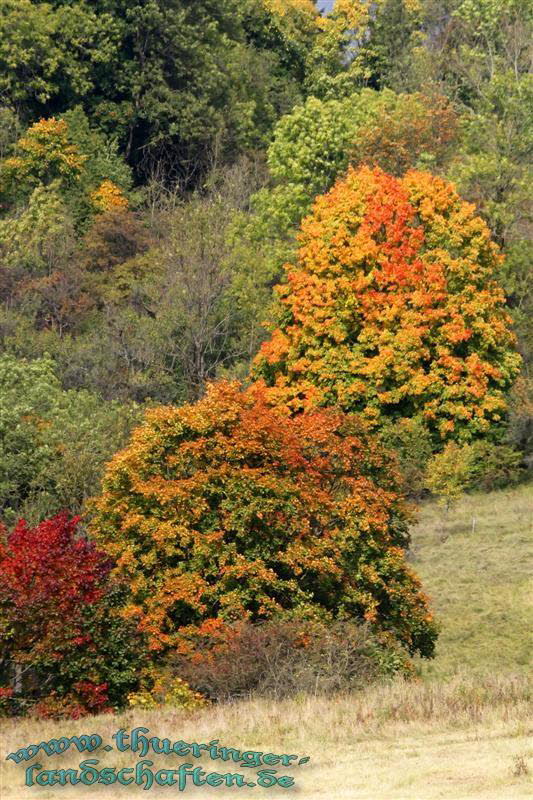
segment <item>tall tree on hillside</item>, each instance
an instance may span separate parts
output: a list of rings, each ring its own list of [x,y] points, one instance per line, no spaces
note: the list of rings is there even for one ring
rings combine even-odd
[[[411,171],[398,180],[377,169],[362,168],[350,171],[331,191],[316,200],[312,214],[303,221],[297,263],[287,265],[287,282],[279,287],[279,325],[256,359],[253,374],[266,380],[276,401],[294,412],[315,405],[338,406],[347,411],[360,411],[380,428],[409,419],[418,419],[431,433],[436,450],[448,439],[470,440],[498,432],[506,413],[505,395],[521,366],[504,306],[504,295],[494,278],[501,258],[484,222],[474,214],[474,207],[462,201],[449,183],[428,173]]]

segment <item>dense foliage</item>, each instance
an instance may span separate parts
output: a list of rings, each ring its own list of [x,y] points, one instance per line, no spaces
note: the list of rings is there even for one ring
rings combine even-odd
[[[430,655],[435,633],[416,579],[404,566],[407,518],[399,487],[416,498],[430,491],[451,503],[461,492],[506,485],[523,478],[533,463],[533,299],[531,275],[532,9],[528,0],[134,0],[0,0],[0,521],[11,529],[2,548],[3,614],[12,621],[9,604],[30,602],[14,589],[12,564],[24,562],[47,577],[47,594],[62,596],[66,576],[50,571],[46,554],[63,543],[74,565],[82,540],[70,516],[95,514],[89,499],[100,494],[94,532],[118,561],[114,572],[135,578],[127,598],[102,571],[98,601],[83,602],[83,625],[93,624],[95,663],[69,650],[62,672],[51,633],[34,632],[26,610],[9,640],[10,676],[11,710],[24,707],[18,676],[35,674],[50,693],[41,712],[80,711],[123,703],[197,707],[201,682],[187,671],[195,646],[206,648],[225,670],[236,653],[244,668],[250,665],[233,635],[235,618],[246,617],[250,643],[263,641],[255,623],[268,616],[275,646],[284,644],[282,627],[316,612],[325,631],[352,630],[345,649],[326,636],[313,644],[313,663],[343,657],[370,676],[388,670],[403,647]],[[135,662],[135,682],[124,637],[134,630],[151,638],[152,657]],[[116,636],[120,676],[105,673],[103,660]],[[108,469],[100,495],[105,464],[124,444],[147,407],[148,418]],[[230,381],[249,381],[253,361],[253,388],[242,393]],[[165,673],[170,662],[192,679]],[[382,449],[394,451],[401,479]],[[75,689],[74,671],[91,689]],[[225,382],[204,396],[208,383]]]
[[[204,170],[214,147],[220,144],[226,153],[263,145],[274,121],[299,98],[304,56],[318,30],[313,6],[283,10],[262,1],[203,0],[191,3],[180,0],[153,0],[147,3],[132,3],[127,0],[109,0],[43,3],[29,0],[2,0],[0,7],[0,95],[28,121],[67,111],[78,103],[102,130],[115,136],[138,174],[146,176],[163,167],[167,175],[191,180]]]
[[[297,265],[287,265],[287,282],[278,289],[281,301],[280,324],[256,358],[254,375],[265,378],[277,402],[293,411],[318,405],[339,406],[346,411],[358,411],[381,427],[392,421],[420,418],[438,441],[452,437],[466,440],[497,431],[506,413],[505,393],[519,370],[520,360],[514,349],[502,292],[494,280],[500,256],[485,224],[445,181],[413,170],[398,180],[377,169],[351,170],[329,193],[317,199],[312,214],[303,221]]]
[[[446,98],[439,96],[428,97],[419,93],[398,94],[387,89],[380,92],[366,88],[345,97],[322,99],[312,96],[281,119],[275,129],[273,139],[268,150],[268,166],[276,184],[273,189],[265,190],[255,198],[255,204],[264,215],[273,215],[278,219],[281,230],[291,224],[296,224],[309,209],[315,196],[329,190],[338,176],[344,173],[349,165],[363,162],[380,167],[394,174],[400,174],[412,167],[430,166],[439,169],[451,154],[451,145],[457,132],[457,116]]]
[[[154,651],[194,648],[196,641],[240,619],[261,620],[285,613],[300,618],[352,616],[370,622],[376,630],[389,633],[413,652],[430,656],[436,631],[418,581],[405,564],[408,512],[395,487],[395,470],[357,420],[329,410],[290,419],[269,407],[261,387],[242,392],[233,384],[214,384],[198,404],[151,410],[125,450],[117,454],[107,469],[92,529],[98,543],[116,560],[115,574],[131,586],[131,599],[123,614],[137,621]]]
[[[97,492],[102,465],[124,442],[136,418],[136,409],[114,403],[103,409],[99,397],[86,391],[64,391],[55,374],[51,360],[20,361],[4,354],[0,359],[0,460],[2,464],[0,483],[0,519],[10,524],[22,513],[33,522],[68,507],[75,512],[80,511],[85,500]]]
[[[78,519],[64,513],[41,523],[32,529],[22,520],[9,535],[2,529],[0,543],[0,641],[0,666],[5,677],[13,677],[17,694],[23,689],[26,702],[31,702],[32,693],[38,699],[37,712],[44,716],[62,713],[78,716],[89,711],[96,713],[124,700],[125,693],[137,684],[136,671],[143,658],[135,632],[114,611],[119,595],[106,580],[112,565],[107,555],[77,532]],[[15,693],[13,703],[18,701]]]

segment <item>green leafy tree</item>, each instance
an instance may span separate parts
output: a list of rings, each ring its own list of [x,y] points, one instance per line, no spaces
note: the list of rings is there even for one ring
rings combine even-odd
[[[64,391],[55,375],[51,360],[24,361],[5,354],[0,357],[0,440],[2,471],[0,486],[1,517],[9,524],[21,515],[36,520],[67,507],[76,511],[80,510],[85,499],[96,492],[103,464],[122,443],[135,419],[135,409],[112,404],[102,407],[100,398],[88,392]]]
[[[64,267],[73,253],[75,242],[74,226],[65,204],[60,194],[60,182],[54,182],[46,186],[42,185],[35,188],[29,197],[28,204],[14,216],[0,219],[0,271],[3,275],[8,289],[14,282],[27,280],[28,276],[49,274],[56,268]],[[9,295],[4,295],[4,299],[14,299]]]
[[[431,4],[418,0],[382,0],[374,4],[364,36],[360,41],[354,56],[354,64],[368,86],[377,89],[389,88],[398,91],[411,91],[421,85],[412,81],[411,72],[411,65],[416,56],[417,49],[424,43],[424,7]]]
[[[0,5],[0,95],[6,103],[20,109],[27,120],[66,109],[79,99],[97,89],[99,82],[114,63],[118,53],[120,24],[110,11],[85,2],[34,2],[30,0],[1,0]]]
[[[476,103],[475,110],[465,115],[460,154],[450,173],[466,197],[474,201],[493,232],[496,240],[507,255],[499,276],[509,296],[509,301],[516,324],[522,352],[528,365],[533,351],[533,329],[532,325],[533,293],[531,288],[530,269],[532,253],[533,207],[531,200],[531,184],[533,180],[531,157],[533,142],[533,81],[531,76],[514,77],[507,73],[494,76],[483,92],[483,98]]]
[[[318,30],[312,5],[285,13],[260,0],[227,0],[223,3],[207,0],[191,3],[181,0],[150,0],[144,3],[113,0],[39,3],[28,0],[1,0],[0,9],[0,95],[8,105],[21,109],[27,121],[62,114],[80,103],[94,125],[116,138],[139,176],[164,172],[166,180],[177,179],[191,185],[211,167],[212,159],[266,144],[274,122],[302,96],[306,55]]]

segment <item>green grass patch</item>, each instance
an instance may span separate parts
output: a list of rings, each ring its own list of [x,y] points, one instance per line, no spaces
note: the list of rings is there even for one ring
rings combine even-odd
[[[423,504],[418,523],[412,531],[411,561],[430,597],[441,627],[435,659],[422,665],[424,675],[445,678],[465,671],[480,674],[515,672],[526,672],[531,666],[532,641],[533,509],[533,488],[532,484],[508,490],[466,495],[448,512],[433,502]]]

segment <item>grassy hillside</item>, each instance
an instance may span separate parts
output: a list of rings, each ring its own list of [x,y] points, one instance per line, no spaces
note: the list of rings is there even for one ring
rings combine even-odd
[[[531,574],[532,487],[465,498],[448,516],[434,504],[425,505],[413,536],[412,559],[432,597],[443,628],[435,661],[423,667],[421,681],[371,687],[357,695],[328,699],[302,697],[280,703],[252,700],[217,706],[189,715],[169,708],[167,712],[136,712],[64,723],[4,720],[0,740],[1,800],[23,800],[37,796],[44,799],[97,797],[178,796],[177,788],[155,787],[147,794],[131,787],[95,787],[24,788],[24,766],[3,760],[6,754],[24,745],[64,735],[98,731],[106,744],[115,730],[144,725],[156,736],[204,743],[217,738],[223,746],[311,756],[310,763],[284,771],[296,778],[296,789],[286,790],[204,788],[188,787],[182,796],[204,798],[301,798],[305,800],[435,800],[446,797],[455,800],[507,800],[530,797],[533,766],[531,692],[527,682],[528,625],[531,621],[528,579]],[[101,759],[101,765],[135,766],[135,754],[95,752],[91,757]],[[37,759],[47,768],[75,767],[85,756],[68,755]],[[188,759],[208,770],[240,772],[236,765],[192,758]],[[174,767],[183,759],[153,755],[155,768]]]
[[[422,506],[419,523],[413,531],[411,560],[433,602],[434,609],[442,627],[435,660],[422,668],[426,674],[444,677],[465,671],[481,674],[524,672],[531,663],[532,645],[533,577],[533,485],[510,490],[465,496],[448,514],[434,502]]]

